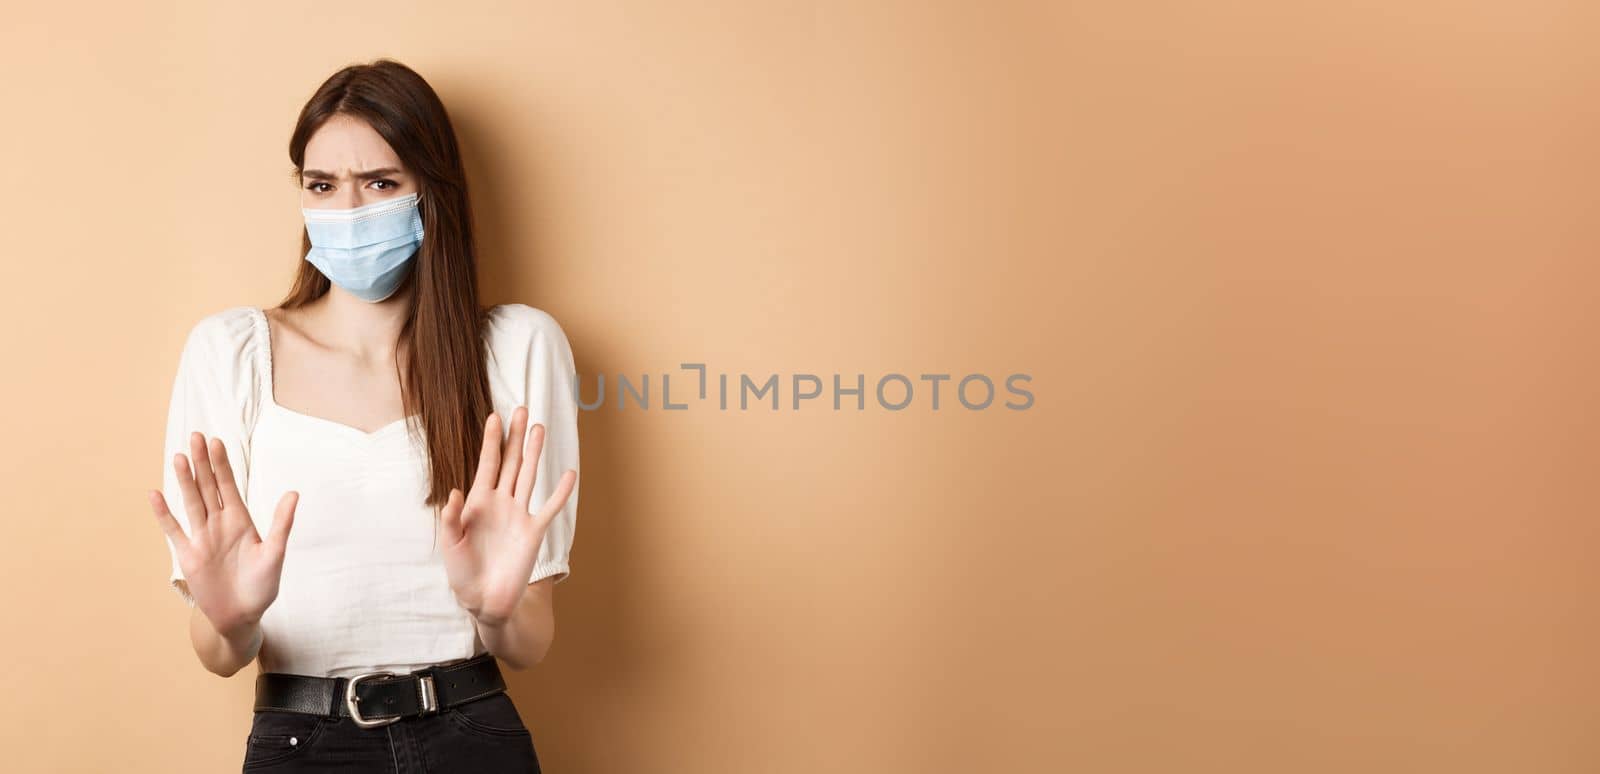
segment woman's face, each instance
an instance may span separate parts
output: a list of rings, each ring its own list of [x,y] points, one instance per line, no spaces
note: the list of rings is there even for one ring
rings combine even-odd
[[[340,114],[329,118],[307,142],[301,179],[301,207],[324,209],[348,209],[416,192],[417,183],[385,140],[365,122],[357,118]]]

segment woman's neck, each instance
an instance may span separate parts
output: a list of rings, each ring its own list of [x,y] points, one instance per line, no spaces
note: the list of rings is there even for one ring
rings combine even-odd
[[[320,298],[293,311],[301,329],[325,347],[347,353],[364,361],[393,362],[400,332],[410,303],[411,286],[404,287],[382,302],[368,302],[345,292],[335,286]]]

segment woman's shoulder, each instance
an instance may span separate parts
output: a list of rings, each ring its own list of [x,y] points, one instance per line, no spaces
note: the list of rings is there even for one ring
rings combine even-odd
[[[236,305],[210,312],[198,318],[191,326],[191,334],[195,334],[223,338],[248,338],[253,332],[256,313],[255,307],[244,305]]]
[[[254,306],[238,305],[219,309],[205,314],[191,324],[183,348],[184,358],[193,361],[196,366],[206,368],[214,379],[226,379],[241,387],[253,387],[261,357],[259,312]]]
[[[575,361],[567,338],[560,324],[546,311],[521,303],[506,303],[489,308],[486,312],[485,332],[490,368],[499,375],[491,382],[495,389],[509,390],[514,402],[527,402],[527,390],[551,386],[550,376],[555,375],[570,380],[575,372]]]
[[[493,349],[498,351],[507,348],[525,348],[532,342],[542,337],[547,337],[565,343],[566,337],[562,327],[551,314],[541,309],[522,303],[505,303],[490,307],[486,312],[485,335]]]

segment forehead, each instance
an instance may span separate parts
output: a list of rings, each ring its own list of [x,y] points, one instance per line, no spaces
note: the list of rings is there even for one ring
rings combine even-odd
[[[330,171],[342,176],[354,171],[390,166],[402,167],[398,156],[380,134],[363,120],[342,114],[331,117],[309,138],[305,149],[304,168]]]

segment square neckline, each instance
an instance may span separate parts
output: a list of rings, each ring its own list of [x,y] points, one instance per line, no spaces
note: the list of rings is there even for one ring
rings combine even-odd
[[[372,431],[366,431],[338,421],[294,410],[281,405],[276,401],[273,383],[273,355],[271,341],[271,326],[263,308],[250,305],[259,344],[257,350],[260,355],[260,389],[264,404],[284,415],[366,441],[376,440],[387,435],[395,429],[406,427],[411,415],[394,420]]]

